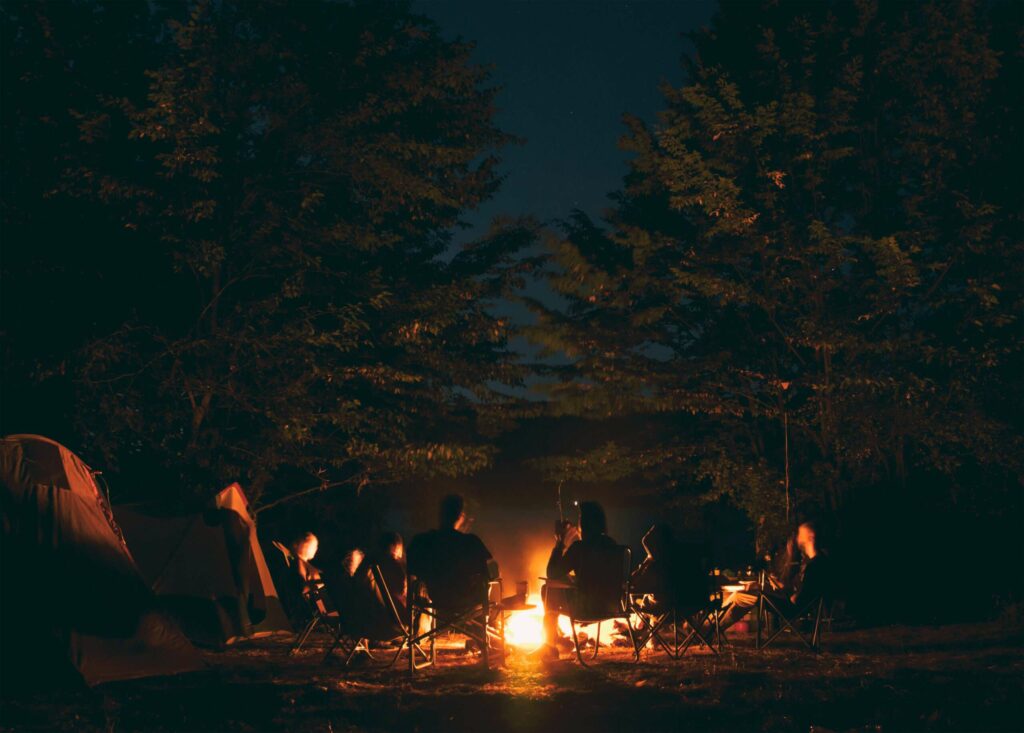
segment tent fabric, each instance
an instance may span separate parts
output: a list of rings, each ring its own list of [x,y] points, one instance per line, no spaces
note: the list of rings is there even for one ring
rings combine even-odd
[[[49,680],[77,675],[89,685],[111,681],[172,674],[204,668],[198,653],[169,617],[156,610],[154,596],[145,584],[88,466],[64,446],[39,435],[14,435],[0,439],[0,608],[2,612],[0,662],[5,682],[32,677]]]
[[[219,646],[239,640],[292,630],[279,599],[257,539],[256,529],[240,486],[233,484],[216,495],[207,511],[181,516],[162,516],[151,508],[124,506],[116,508],[116,516],[124,531],[128,544],[149,586],[179,621],[187,636],[199,645]]]

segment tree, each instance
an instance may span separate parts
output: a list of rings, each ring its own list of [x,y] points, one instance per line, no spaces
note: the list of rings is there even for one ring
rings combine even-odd
[[[1019,409],[1021,278],[1020,195],[1014,180],[1020,156],[1019,96],[1007,91],[1020,76],[1019,23],[995,37],[985,4],[762,3],[755,12],[748,3],[724,2],[712,28],[695,36],[696,51],[685,86],[665,89],[666,108],[653,128],[630,118],[624,144],[636,157],[603,227],[577,214],[551,242],[552,287],[570,303],[563,312],[532,303],[541,320],[529,333],[537,342],[574,358],[554,395],[561,409],[594,416],[629,415],[676,425],[654,444],[612,443],[554,461],[563,476],[638,476],[708,499],[729,495],[769,535],[777,535],[800,512],[835,512],[862,487],[943,477],[936,485],[954,493],[963,482],[1019,482],[1021,444],[1009,400]]]
[[[498,184],[495,150],[511,139],[492,125],[494,89],[487,86],[487,70],[469,64],[470,45],[443,41],[432,23],[394,4],[201,2],[169,8],[166,31],[149,39],[161,48],[142,97],[94,87],[91,103],[72,110],[78,138],[62,170],[61,195],[95,205],[127,235],[117,255],[156,260],[148,296],[127,304],[128,317],[117,329],[87,343],[76,366],[79,429],[89,444],[102,447],[107,461],[153,461],[184,486],[205,491],[240,477],[264,507],[302,491],[475,470],[490,459],[487,424],[501,398],[492,386],[517,384],[521,371],[506,355],[507,324],[488,313],[487,304],[515,280],[519,265],[512,256],[524,239],[515,229],[500,229],[471,246],[454,252],[451,239],[461,214],[492,195]],[[111,147],[118,155],[96,155]]]

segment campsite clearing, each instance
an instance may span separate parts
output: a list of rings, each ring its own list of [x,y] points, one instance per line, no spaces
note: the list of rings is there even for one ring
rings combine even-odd
[[[281,640],[244,643],[219,653],[205,653],[209,672],[104,685],[89,691],[49,693],[3,702],[0,730],[110,731],[392,731],[396,730],[521,731],[615,730],[778,731],[991,731],[1020,729],[1019,702],[1024,692],[1024,635],[1015,627],[985,625],[928,628],[893,627],[836,633],[827,638],[825,651],[817,658],[791,645],[756,653],[745,638],[719,657],[696,653],[675,664],[661,655],[645,656],[643,664],[631,665],[624,651],[603,649],[597,667],[587,671],[567,659],[549,666],[523,659],[511,659],[506,669],[487,673],[474,667],[466,657],[446,653],[440,666],[409,679],[406,672],[373,663],[346,670],[339,661],[321,666],[322,650],[316,646],[294,657],[286,656],[287,643]]]

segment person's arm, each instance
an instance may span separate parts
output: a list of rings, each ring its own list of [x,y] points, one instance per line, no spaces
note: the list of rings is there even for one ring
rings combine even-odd
[[[577,569],[578,563],[580,542],[573,542],[565,551],[556,564],[556,570],[557,574],[552,577],[562,578],[566,578]]]
[[[551,551],[546,567],[546,574],[549,579],[553,579],[561,577],[560,572],[559,565],[565,552],[565,547],[561,544],[556,542]]]

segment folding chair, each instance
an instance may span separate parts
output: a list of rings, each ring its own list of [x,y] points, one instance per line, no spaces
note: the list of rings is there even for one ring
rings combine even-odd
[[[661,647],[671,659],[680,659],[694,643],[707,647],[714,654],[719,654],[724,636],[720,629],[721,605],[720,599],[712,598],[704,605],[692,610],[681,610],[675,606],[654,612],[643,608],[636,597],[632,597],[632,611],[643,619],[646,628],[637,639],[637,648],[642,651],[646,646],[647,642],[653,640],[656,648]],[[718,640],[717,648],[708,637]],[[704,631],[706,624],[710,629],[710,634]],[[689,626],[688,631],[683,628],[684,623]],[[667,639],[665,633],[672,633]]]
[[[277,540],[271,544],[278,551],[279,562],[271,561],[270,565],[272,572],[277,571],[274,578],[276,586],[282,594],[281,598],[295,628],[300,629],[294,642],[288,650],[289,656],[297,653],[317,628],[328,629],[338,616],[327,596],[322,581],[304,581],[299,575],[297,569],[297,560],[289,549]]]
[[[497,573],[497,565],[493,560],[488,562],[488,576],[476,580],[480,601],[458,608],[440,607],[421,591],[424,587],[422,583],[410,584],[409,592],[410,636],[407,643],[413,648],[419,648],[422,642],[430,641],[430,663],[436,662],[436,639],[440,634],[453,631],[463,634],[478,644],[481,649],[483,666],[490,668],[490,653],[491,641],[495,642],[500,653],[500,665],[504,664],[505,648],[504,610],[500,602],[503,596],[501,579]],[[416,631],[421,616],[429,619],[430,627],[427,631],[420,633]],[[425,665],[416,665],[415,654],[411,651],[409,665],[410,674]],[[491,599],[496,589],[497,601]]]
[[[810,649],[816,653],[820,651],[820,634],[825,616],[825,598],[819,597],[805,603],[798,608],[783,610],[777,600],[768,594],[761,592],[758,599],[758,612],[756,642],[756,648],[760,650],[766,647],[787,630],[793,633]],[[770,612],[779,619],[778,627],[764,639],[762,628]],[[803,621],[813,622],[809,638],[798,626]]]
[[[343,608],[341,621],[335,628],[335,638],[324,657],[323,662],[328,661],[336,649],[340,648],[347,653],[345,665],[349,665],[357,652],[363,651],[370,659],[374,658],[369,648],[369,641],[383,642],[399,641],[398,648],[389,666],[394,666],[406,649],[410,649],[410,662],[417,669],[433,664],[436,659],[436,653],[432,643],[429,656],[414,639],[414,625],[406,623],[399,611],[379,565],[373,565],[370,571],[377,593],[376,600],[380,606],[370,611],[382,614],[375,624],[360,613],[364,623],[360,628],[357,622],[345,624]],[[418,652],[425,661],[421,663],[416,662],[414,655]]]
[[[549,579],[547,583],[549,588],[564,588],[572,591],[567,606],[576,657],[582,666],[589,667],[583,656],[577,630],[578,625],[597,625],[593,655],[590,659],[596,659],[600,648],[600,638],[602,622],[612,620],[624,620],[633,650],[635,663],[640,661],[640,651],[631,621],[631,607],[629,589],[629,582],[632,565],[630,548],[619,545],[614,553],[609,553],[602,575],[617,582],[609,584],[608,589],[593,589]]]

